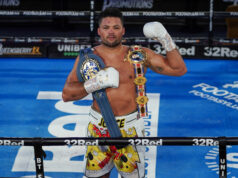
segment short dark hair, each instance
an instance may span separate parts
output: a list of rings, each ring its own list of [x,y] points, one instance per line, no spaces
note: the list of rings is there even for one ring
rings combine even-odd
[[[121,12],[118,8],[112,7],[108,7],[110,8],[107,8],[99,14],[98,21],[99,27],[101,23],[103,18],[110,17],[116,17],[120,18],[121,21],[123,26],[124,26],[124,20],[123,16]]]

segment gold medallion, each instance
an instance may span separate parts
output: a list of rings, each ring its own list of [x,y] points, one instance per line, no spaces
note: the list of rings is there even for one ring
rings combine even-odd
[[[135,84],[138,85],[144,85],[146,82],[147,81],[145,77],[141,76],[137,77],[136,77],[134,81]]]
[[[81,75],[83,76],[84,80],[88,80],[94,78],[96,75],[100,70],[99,64],[95,59],[91,58],[87,58],[83,63],[80,69]]]
[[[136,98],[136,102],[139,104],[146,104],[148,101],[148,97],[146,96],[139,96]]]
[[[133,46],[128,52],[127,58],[125,60],[131,63],[132,64],[143,64],[145,62],[146,58],[147,57],[145,52],[144,52],[140,46]]]

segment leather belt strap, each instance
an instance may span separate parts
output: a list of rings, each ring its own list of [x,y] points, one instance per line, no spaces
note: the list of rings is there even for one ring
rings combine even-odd
[[[134,67],[135,78],[134,82],[136,86],[137,93],[137,97],[136,100],[138,112],[140,117],[144,117],[148,116],[148,111],[147,106],[148,98],[146,95],[146,86],[145,88],[146,79],[144,75],[144,64],[147,58],[146,54],[142,49],[140,46],[135,45],[130,47],[127,57],[125,60],[130,62]]]
[[[80,59],[77,67],[77,71],[78,81],[83,82],[92,78],[102,69],[106,67],[104,63],[100,57],[94,54],[91,48],[87,48],[80,51]],[[120,130],[117,123],[110,104],[107,97],[105,89],[101,89],[92,93],[92,94],[94,98],[97,102],[99,106],[102,115],[106,124],[110,137],[122,137]]]

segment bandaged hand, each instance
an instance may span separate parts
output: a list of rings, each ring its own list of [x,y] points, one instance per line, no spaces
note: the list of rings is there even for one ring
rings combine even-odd
[[[171,37],[163,25],[159,22],[149,22],[144,25],[143,30],[144,35],[148,38],[152,38],[157,40],[162,44],[163,48],[167,51],[171,51],[176,48],[176,46]]]
[[[119,73],[116,69],[112,67],[109,67],[99,71],[94,78],[88,80],[84,82],[84,87],[87,92],[87,93],[91,93],[98,90],[110,87],[115,88],[117,88],[119,85]]]

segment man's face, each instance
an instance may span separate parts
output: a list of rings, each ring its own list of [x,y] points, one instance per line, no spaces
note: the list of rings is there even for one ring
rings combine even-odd
[[[98,35],[100,36],[102,43],[103,44],[109,47],[115,47],[119,45],[121,43],[122,37],[125,33],[125,30],[120,19],[121,18],[113,17],[107,17],[103,18],[100,25],[98,29]]]

